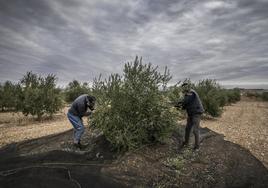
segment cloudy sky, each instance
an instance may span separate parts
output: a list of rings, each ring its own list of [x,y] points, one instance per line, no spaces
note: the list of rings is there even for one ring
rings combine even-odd
[[[170,69],[173,76],[172,83],[188,78],[195,81],[200,79],[209,78],[217,79],[221,84],[247,84],[251,85],[258,84],[268,84],[268,0],[184,0],[0,0],[0,81],[10,80],[17,81],[22,75],[31,70],[36,73],[43,74],[53,73],[57,75],[59,84],[63,85],[74,79],[82,81],[90,81],[101,73],[106,76],[112,73],[121,73],[124,63],[133,61],[136,55],[143,57],[143,62],[158,65],[162,71],[165,65]]]

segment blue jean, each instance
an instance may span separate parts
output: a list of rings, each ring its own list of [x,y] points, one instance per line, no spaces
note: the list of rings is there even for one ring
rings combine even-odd
[[[67,115],[68,118],[72,125],[73,125],[74,129],[74,142],[76,143],[80,142],[80,140],[83,134],[85,129],[81,118],[72,114],[68,112]]]

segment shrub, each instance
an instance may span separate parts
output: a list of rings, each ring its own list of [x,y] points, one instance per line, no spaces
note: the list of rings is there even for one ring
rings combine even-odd
[[[111,142],[116,149],[124,150],[136,148],[144,144],[162,140],[167,137],[176,124],[176,113],[171,110],[167,100],[160,88],[165,88],[171,77],[166,69],[164,75],[157,71],[157,67],[154,67],[150,64],[143,64],[141,59],[139,60],[137,56],[133,63],[126,63],[123,71],[125,73],[121,76],[117,74],[112,74],[108,79],[102,80],[100,76],[99,79],[95,79],[93,83],[93,95],[97,97],[98,107],[90,123],[96,128],[102,130],[107,139]]]
[[[16,111],[19,107],[19,97],[21,93],[21,88],[19,84],[14,84],[10,81],[6,81],[3,85],[0,85],[0,107],[2,111]]]
[[[177,104],[177,102],[183,99],[182,88],[178,86],[180,83],[180,82],[174,85],[175,86],[171,86],[167,89],[166,93],[166,97],[167,96],[169,100],[171,105]]]
[[[196,84],[192,83],[190,79],[187,79],[183,81],[183,83],[187,82],[189,85],[190,83],[191,88],[195,89],[197,93],[198,93],[204,107],[206,113],[209,114],[214,117],[220,116],[222,112],[222,107],[228,104],[236,102],[240,100],[240,89],[237,88],[233,89],[223,89],[215,80],[209,79],[201,80]],[[171,104],[173,104],[179,101],[183,100],[182,90],[181,86],[177,85],[181,83],[179,82],[178,82],[178,84],[169,87],[167,93],[167,95],[169,99]]]
[[[260,98],[261,96],[262,95],[254,91],[247,91],[246,94],[247,97],[252,98]]]
[[[268,92],[263,92],[262,95],[262,100],[267,101],[268,101]]]
[[[196,83],[195,89],[199,95],[205,110],[207,113],[214,117],[220,116],[222,112],[222,108],[226,103],[226,96],[224,93],[224,91],[215,80],[207,79],[203,80],[201,80],[197,85]]]
[[[226,90],[227,100],[229,104],[232,103],[236,103],[234,102],[240,101],[241,97],[241,94],[240,89],[236,88],[232,89]]]
[[[259,91],[255,91],[254,90],[250,91],[246,91],[246,96],[250,98],[252,98],[258,100],[268,101],[268,92],[264,91],[266,90],[262,91],[263,90]]]
[[[0,107],[1,111],[4,111],[4,107],[3,102],[4,101],[3,98],[4,97],[3,94],[3,87],[1,83],[0,84]]]
[[[83,94],[89,94],[90,92],[90,88],[89,88],[87,83],[86,82],[82,84],[76,80],[72,80],[74,81],[70,82],[64,92],[65,96],[65,98],[66,102],[70,102],[69,103],[74,101],[77,97]]]
[[[182,92],[182,87],[178,85],[182,84],[181,83],[181,81],[179,81],[179,82],[172,86],[171,86],[168,88],[166,93],[168,98],[169,98],[171,104],[177,104],[178,102],[183,100],[184,96],[184,94]],[[182,83],[186,83],[187,82],[189,84],[191,88],[194,88],[194,84],[189,80],[191,79],[185,79]]]
[[[51,116],[62,107],[62,100],[60,97],[60,91],[56,86],[56,79],[55,75],[49,75],[46,77],[42,77],[32,73],[33,72],[27,72],[25,76],[21,79],[22,89],[21,103],[20,105],[22,113],[27,116],[29,114],[35,116],[39,119],[45,114],[47,114]]]

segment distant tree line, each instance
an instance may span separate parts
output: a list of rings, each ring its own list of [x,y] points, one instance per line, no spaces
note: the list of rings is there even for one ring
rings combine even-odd
[[[57,79],[55,75],[51,74],[47,76],[43,77],[39,75],[35,74],[31,72],[27,72],[23,77],[18,83],[14,83],[7,81],[0,85],[0,106],[2,111],[11,111],[22,112],[26,117],[30,114],[37,117],[39,119],[46,114],[51,116],[58,111],[62,107],[63,103],[61,95],[61,90],[56,87],[56,81]]]
[[[260,91],[248,90],[250,91],[246,91],[245,94],[247,97],[252,98],[259,100],[268,101],[268,92],[266,91]]]
[[[39,118],[46,114],[52,115],[62,108],[65,102],[70,103],[81,94],[94,94],[101,99],[104,94],[101,90],[96,94],[96,80],[95,78],[93,87],[90,87],[88,83],[81,83],[76,80],[71,81],[66,88],[62,89],[56,87],[56,83],[57,79],[56,76],[51,74],[43,77],[28,71],[18,83],[12,83],[11,81],[7,81],[0,85],[0,111],[12,111],[21,112],[26,116],[30,114]],[[224,89],[214,80],[210,79],[206,79],[194,84],[189,80],[185,80],[192,84],[192,88],[198,92],[202,101],[206,112],[212,116],[216,117],[221,115],[223,106],[236,102],[240,100],[240,89]],[[177,102],[181,97],[181,87],[177,84],[169,87],[165,86],[165,92],[162,91],[163,96],[165,96],[173,103]],[[250,97],[254,96],[267,101],[267,92],[262,94],[250,93],[246,94]],[[134,80],[136,85],[140,84],[138,80]],[[138,91],[143,87],[136,87],[135,89]],[[148,80],[144,80],[141,82],[148,82]],[[134,74],[142,74],[138,72]],[[111,80],[112,78],[106,80]]]

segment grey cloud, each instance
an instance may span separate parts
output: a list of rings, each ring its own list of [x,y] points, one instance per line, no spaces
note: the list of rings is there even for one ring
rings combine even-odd
[[[50,30],[54,30],[56,26],[60,26],[66,24],[64,20],[57,16],[57,15],[50,6],[50,4],[46,1],[24,0],[14,0],[10,1],[4,0],[0,0],[1,13],[0,11],[1,17],[1,25],[12,29],[21,32],[26,35],[30,33],[34,26],[38,26]]]
[[[239,0],[238,3],[238,7],[242,8],[243,9],[249,9],[249,13],[254,19],[258,18],[259,19],[267,19],[268,15],[268,10],[267,12],[268,5],[268,1],[266,0],[257,0],[253,1],[249,0]]]
[[[1,81],[8,79],[16,80],[29,69],[43,74],[48,73],[56,73],[60,83],[64,84],[73,79],[84,81],[90,81],[94,77],[101,73],[105,76],[117,72],[121,72],[125,62],[134,60],[136,55],[143,56],[144,62],[151,62],[162,70],[164,66],[168,66],[173,74],[173,82],[190,77],[195,80],[206,78],[215,78],[221,81],[248,82],[263,80],[268,81],[267,58],[268,42],[267,38],[268,28],[268,1],[264,0],[212,1],[208,0],[204,1],[172,0],[163,1],[157,0],[116,1],[82,0],[77,1],[67,0],[42,0],[38,1],[32,0],[12,1],[0,0],[0,65]]]
[[[252,64],[247,66],[239,67],[227,67],[218,71],[213,72],[218,76],[217,79],[222,80],[230,80],[239,78],[246,77],[250,75],[261,76],[259,77],[264,77],[267,75],[268,71],[268,67],[263,66],[267,63],[261,63],[263,64],[257,63],[259,64]]]

